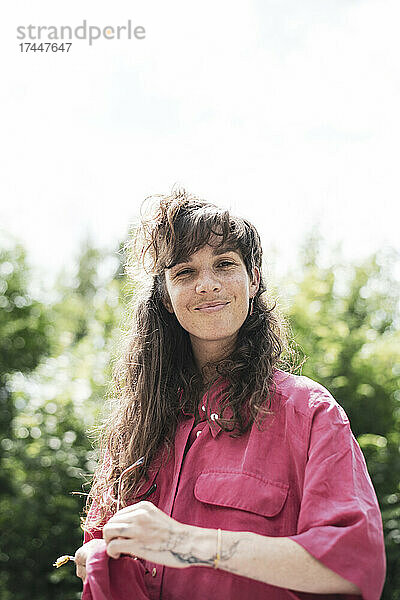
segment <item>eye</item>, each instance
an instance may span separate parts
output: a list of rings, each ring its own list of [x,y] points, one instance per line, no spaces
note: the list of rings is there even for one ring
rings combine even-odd
[[[224,259],[218,263],[218,266],[224,268],[229,267],[235,264],[234,262],[230,260]]]
[[[179,277],[187,275],[192,273],[192,269],[186,268],[181,270],[175,274],[175,277]]]

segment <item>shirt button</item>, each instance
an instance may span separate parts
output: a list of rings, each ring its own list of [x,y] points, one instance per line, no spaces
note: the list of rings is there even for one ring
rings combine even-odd
[[[212,413],[210,417],[212,421],[214,421],[218,419],[219,417],[219,415],[215,413]]]
[[[200,433],[201,435],[201,430],[199,430],[198,432],[197,430],[196,437],[199,437]]]
[[[155,577],[157,573],[157,571],[155,567],[152,569],[152,576]]]
[[[206,410],[205,405],[202,405],[201,409],[204,413]]]

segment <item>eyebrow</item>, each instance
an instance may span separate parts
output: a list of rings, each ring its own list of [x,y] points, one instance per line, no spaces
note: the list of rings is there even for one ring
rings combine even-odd
[[[230,252],[233,252],[239,255],[238,248],[224,246],[220,246],[215,248],[214,247],[213,254],[216,256],[222,255],[222,254]],[[165,267],[168,271],[182,264],[189,263],[191,262],[190,256],[184,256],[172,264]]]

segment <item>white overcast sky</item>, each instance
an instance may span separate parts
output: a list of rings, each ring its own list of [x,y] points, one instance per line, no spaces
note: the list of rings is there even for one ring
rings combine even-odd
[[[96,244],[112,248],[126,233],[129,224],[146,195],[168,192],[176,181],[190,191],[241,213],[258,225],[266,249],[277,249],[276,270],[287,270],[305,233],[315,224],[329,244],[342,243],[346,257],[355,261],[384,246],[400,247],[399,225],[400,55],[400,4],[398,0],[209,0],[78,1],[20,0],[2,6],[1,156],[0,227],[18,237],[28,248],[30,261],[47,276],[72,263],[81,239],[89,233]],[[100,40],[90,46],[84,41],[74,41],[69,53],[21,53],[15,28],[30,25],[80,26],[85,18],[88,25],[140,25],[146,28],[145,40]]]

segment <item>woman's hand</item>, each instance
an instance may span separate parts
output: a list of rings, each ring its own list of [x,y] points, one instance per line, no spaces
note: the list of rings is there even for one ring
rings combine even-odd
[[[183,524],[176,521],[148,501],[142,501],[118,511],[103,528],[103,537],[106,543],[108,555],[116,559],[122,554],[128,554],[170,567],[182,568],[194,565],[213,565],[212,549],[216,544],[208,530]]]
[[[83,582],[85,582],[86,576],[86,563],[94,553],[101,549],[105,549],[105,543],[103,539],[95,538],[82,545],[76,552],[75,555],[76,575],[81,578]]]

